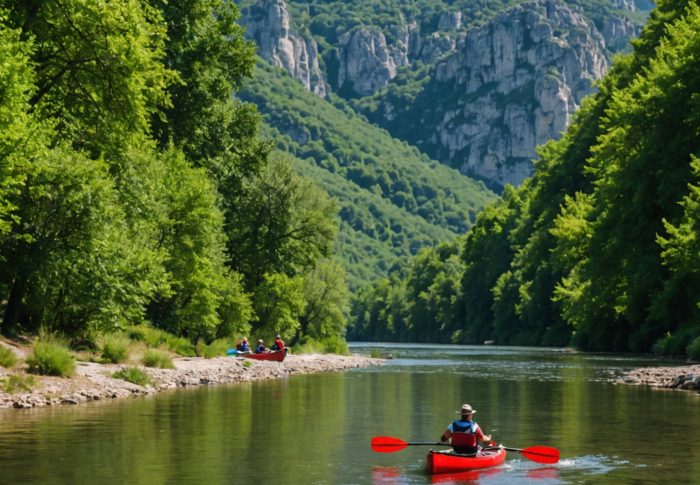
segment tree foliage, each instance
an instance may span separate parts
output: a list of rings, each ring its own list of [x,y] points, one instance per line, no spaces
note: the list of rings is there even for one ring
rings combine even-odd
[[[452,342],[477,343],[490,339],[502,344],[573,345],[589,350],[650,351],[674,355],[685,354],[700,333],[698,298],[698,179],[700,73],[696,62],[700,51],[700,8],[695,1],[659,1],[632,53],[619,57],[594,96],[586,100],[563,138],[540,148],[534,176],[518,189],[506,190],[503,200],[485,209],[466,238],[462,257],[461,290],[451,294],[462,299],[462,308]],[[356,313],[356,326],[366,335],[382,333],[373,327],[393,328],[394,320],[386,315],[397,305],[387,300],[384,286],[378,285],[368,294],[362,294],[362,312]],[[400,286],[411,280],[410,274],[395,281]],[[425,339],[444,339],[445,332]],[[424,281],[419,287],[424,291],[430,286]]]
[[[337,229],[334,204],[308,180],[294,173],[289,165],[269,159],[270,145],[258,138],[258,118],[255,108],[233,98],[254,65],[253,49],[236,22],[238,11],[232,2],[213,0],[174,2],[123,0],[108,2],[51,0],[46,2],[4,2],[0,15],[0,284],[1,332],[34,331],[44,328],[70,335],[75,340],[94,340],[97,334],[145,322],[196,342],[260,331],[281,331],[294,336],[307,302],[302,286],[324,276],[314,271],[318,260],[329,256]],[[344,314],[334,312],[341,319],[320,329],[342,338],[345,326]],[[341,292],[345,284],[342,274],[333,280]]]

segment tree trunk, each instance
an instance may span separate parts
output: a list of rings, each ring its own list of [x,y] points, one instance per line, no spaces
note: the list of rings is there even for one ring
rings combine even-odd
[[[2,324],[0,327],[1,333],[8,334],[13,334],[16,330],[18,321],[21,314],[22,306],[23,286],[16,276],[12,282],[11,288],[6,307]]]

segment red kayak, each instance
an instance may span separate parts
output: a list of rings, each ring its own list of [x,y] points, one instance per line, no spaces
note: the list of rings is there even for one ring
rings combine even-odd
[[[430,450],[427,456],[427,469],[430,474],[451,473],[493,467],[501,464],[505,461],[506,455],[506,450],[502,448],[496,449],[488,449],[479,451],[476,456],[469,456],[456,454],[451,451],[440,451]]]
[[[264,360],[280,362],[284,361],[286,354],[286,350],[280,350],[282,351],[277,351],[261,353],[238,353],[237,355],[252,359],[259,360]]]

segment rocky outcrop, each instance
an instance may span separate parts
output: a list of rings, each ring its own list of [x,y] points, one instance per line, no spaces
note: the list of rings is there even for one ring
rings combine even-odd
[[[415,58],[418,59],[427,64],[433,64],[438,58],[447,53],[454,51],[456,47],[456,40],[448,34],[437,32],[432,34],[419,44]]]
[[[327,74],[320,73],[317,45],[309,35],[301,35],[290,27],[290,17],[284,0],[258,0],[255,5],[242,10],[247,35],[258,43],[260,55],[301,81],[308,90],[324,97],[331,88],[346,99],[375,95],[390,84],[401,69],[419,61],[430,67],[429,80],[404,93],[399,89],[379,93],[365,114],[374,122],[441,161],[485,180],[495,188],[510,183],[517,185],[530,174],[536,146],[560,135],[584,96],[592,91],[592,81],[603,77],[611,53],[627,48],[630,38],[639,34],[639,26],[623,15],[602,15],[596,18],[597,28],[579,6],[568,6],[563,0],[532,0],[515,7],[478,28],[465,31],[461,11],[440,12],[434,23],[426,23],[406,12],[407,22],[400,12],[390,27],[359,23],[346,32],[336,30],[337,37],[326,38],[334,44],[323,52]],[[648,10],[651,0],[611,0],[620,11]]]
[[[593,90],[592,82],[603,76],[608,67],[605,44],[601,35],[587,19],[560,1],[552,0],[536,0],[510,9],[482,27],[471,30],[458,43],[454,52],[436,64],[431,80],[416,99],[414,108],[395,107],[388,99],[382,107],[384,117],[394,120],[391,131],[410,135],[413,141],[430,155],[463,171],[501,186],[508,183],[518,185],[530,174],[536,146],[561,135],[584,96]]]
[[[307,90],[322,97],[326,97],[327,91],[325,81],[319,66],[318,49],[316,42],[311,38],[305,38],[290,29],[290,20],[286,3],[282,0],[260,0],[254,5],[242,10],[241,24],[246,28],[246,36],[255,41],[258,46],[258,54],[264,59],[279,67],[284,69],[301,82]]]
[[[652,387],[696,391],[700,393],[700,365],[691,365],[682,367],[658,367],[633,369],[617,379],[615,382],[619,384],[644,385]]]
[[[623,50],[629,46],[630,39],[639,35],[641,28],[633,23],[628,17],[608,17],[603,20],[599,30],[604,38],[607,48],[612,52],[617,52]]]
[[[397,69],[408,64],[408,55],[410,36],[408,29],[404,30],[402,37],[392,46],[388,45],[384,33],[378,28],[361,27],[345,33],[339,37],[337,51],[339,67],[337,83],[337,90],[353,95],[367,96],[388,85],[389,81],[396,76]]]

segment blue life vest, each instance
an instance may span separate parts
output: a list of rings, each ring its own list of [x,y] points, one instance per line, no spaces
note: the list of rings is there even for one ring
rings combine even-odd
[[[467,421],[457,420],[452,423],[452,428],[453,433],[458,432],[462,432],[471,434],[475,434],[476,430],[476,423],[472,421]]]

